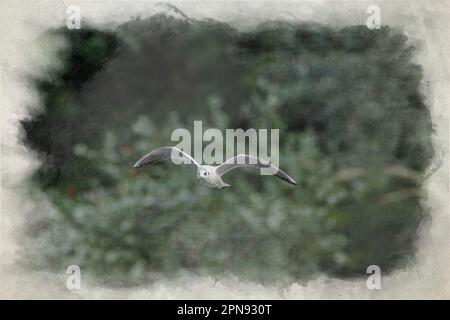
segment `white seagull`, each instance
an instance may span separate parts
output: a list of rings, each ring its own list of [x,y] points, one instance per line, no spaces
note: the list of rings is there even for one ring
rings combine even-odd
[[[283,171],[273,165],[269,162],[255,156],[247,155],[238,155],[229,159],[220,165],[216,166],[205,165],[201,165],[191,157],[191,156],[179,149],[174,147],[161,147],[152,151],[138,160],[133,167],[138,168],[148,165],[152,165],[167,159],[176,159],[183,160],[184,163],[194,164],[197,168],[197,177],[200,182],[208,187],[220,189],[231,186],[222,181],[222,177],[224,174],[236,168],[247,166],[254,166],[258,168],[271,168],[276,176],[291,184],[296,185],[295,180]]]

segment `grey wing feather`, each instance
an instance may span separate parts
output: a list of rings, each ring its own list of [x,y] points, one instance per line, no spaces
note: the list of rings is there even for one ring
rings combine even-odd
[[[247,166],[254,166],[258,168],[269,168],[273,169],[276,173],[274,175],[291,184],[297,184],[293,178],[280,169],[273,165],[269,162],[265,160],[255,156],[247,155],[238,155],[235,157],[229,159],[220,165],[216,169],[216,173],[221,176],[230,171],[236,168]]]
[[[139,168],[148,165],[152,165],[165,160],[177,158],[189,163],[195,164],[198,168],[199,164],[191,156],[179,149],[174,147],[161,147],[152,151],[146,155],[142,157],[134,164],[133,168]]]

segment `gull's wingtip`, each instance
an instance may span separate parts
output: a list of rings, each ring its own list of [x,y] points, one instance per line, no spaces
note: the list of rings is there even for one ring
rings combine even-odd
[[[133,166],[134,169],[137,169],[141,167],[142,165],[142,161],[143,163],[142,159],[139,159]]]

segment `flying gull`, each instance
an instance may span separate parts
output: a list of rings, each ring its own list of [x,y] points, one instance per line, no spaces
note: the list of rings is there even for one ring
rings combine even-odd
[[[229,159],[220,165],[216,166],[205,165],[201,165],[191,157],[191,156],[179,149],[174,147],[161,147],[152,151],[138,160],[134,165],[134,168],[139,168],[147,165],[151,165],[169,159],[176,159],[183,160],[184,163],[194,164],[197,168],[197,177],[200,182],[208,187],[220,189],[231,186],[222,181],[222,176],[233,169],[245,166],[254,166],[258,168],[271,168],[275,173],[274,175],[291,184],[296,185],[295,180],[283,171],[273,165],[269,162],[258,157],[249,155],[238,155]]]

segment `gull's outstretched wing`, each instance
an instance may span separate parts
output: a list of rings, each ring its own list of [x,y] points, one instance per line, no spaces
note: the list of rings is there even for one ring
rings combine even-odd
[[[135,168],[139,168],[143,166],[150,165],[169,159],[177,159],[181,160],[185,163],[193,164],[199,167],[199,163],[192,158],[191,156],[179,149],[174,147],[161,147],[152,151],[138,160],[133,167]]]
[[[276,167],[269,162],[263,159],[259,158],[255,156],[247,155],[237,155],[237,156],[229,159],[222,164],[216,167],[216,173],[221,176],[233,169],[245,166],[254,166],[260,168],[271,168],[275,173],[274,175],[278,177],[291,184],[297,184],[293,178],[280,169]]]

